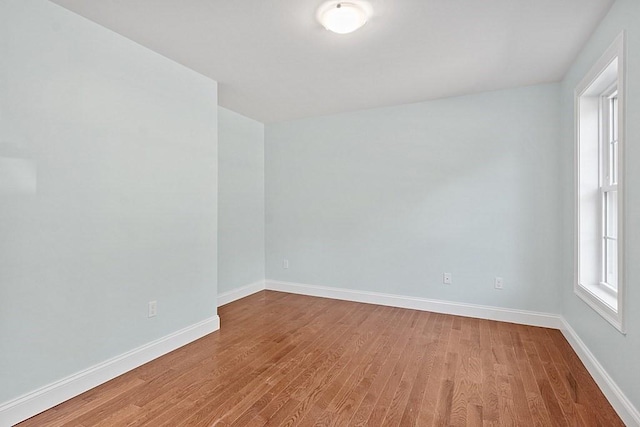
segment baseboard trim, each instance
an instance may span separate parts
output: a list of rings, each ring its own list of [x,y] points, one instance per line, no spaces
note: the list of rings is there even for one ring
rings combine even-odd
[[[561,315],[454,302],[347,289],[270,280],[266,280],[265,289],[311,296],[374,304],[471,317],[557,329],[560,330],[583,363],[608,400],[626,425],[640,427],[640,412],[629,400],[619,387],[565,319]]]
[[[98,364],[0,405],[0,426],[10,426],[33,416],[142,365],[219,329],[220,325],[220,318],[216,315],[120,355]]]
[[[289,293],[433,312],[559,329],[572,347],[604,394],[626,425],[640,427],[640,412],[629,400],[566,320],[561,315],[438,300],[348,289],[270,280],[256,282],[218,295],[218,305],[222,306],[265,289]],[[70,376],[0,405],[0,426],[15,424],[67,400],[219,329],[221,321],[217,315]]]
[[[563,318],[563,326],[561,330],[563,334],[582,362],[600,388],[607,399],[627,426],[640,426],[640,413],[637,408],[633,405],[589,349],[569,323]]]
[[[237,300],[248,296],[265,289],[265,280],[261,280],[238,288],[236,288],[218,295],[218,307],[222,306]]]
[[[554,314],[462,303],[373,292],[312,285],[270,280],[266,280],[266,289],[277,291],[357,302],[374,304],[447,314],[485,319],[557,329],[561,329],[563,325],[561,316]]]

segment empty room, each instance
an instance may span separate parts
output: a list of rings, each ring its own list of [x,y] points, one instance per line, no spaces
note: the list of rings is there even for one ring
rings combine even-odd
[[[640,69],[640,1],[636,0],[125,0],[0,0],[0,427],[199,426],[640,426]]]

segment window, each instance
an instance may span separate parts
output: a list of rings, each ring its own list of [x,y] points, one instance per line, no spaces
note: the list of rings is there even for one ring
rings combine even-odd
[[[576,246],[574,290],[583,300],[624,334],[624,212],[623,208],[624,182],[624,34],[621,34],[577,87],[575,108],[576,114]]]

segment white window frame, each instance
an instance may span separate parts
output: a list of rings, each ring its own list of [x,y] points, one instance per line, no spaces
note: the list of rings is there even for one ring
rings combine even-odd
[[[625,114],[625,36],[622,32],[575,89],[575,224],[574,293],[622,333],[626,333],[625,322],[625,267],[624,235],[625,155],[625,128],[624,124]],[[605,220],[604,193],[615,189],[617,196],[617,288],[607,283],[606,276]],[[618,142],[617,183],[612,186],[605,174],[604,162],[609,162],[609,152],[604,145],[609,143],[609,124],[606,119],[609,115],[607,101],[615,92],[617,97]],[[581,170],[590,172],[581,174]]]

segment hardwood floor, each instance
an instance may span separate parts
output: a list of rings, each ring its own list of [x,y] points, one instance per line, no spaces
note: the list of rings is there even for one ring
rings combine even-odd
[[[266,291],[263,291],[220,308],[221,330],[160,358],[26,421],[18,426],[143,426],[470,426],[619,426],[623,424],[559,331],[484,320]]]

